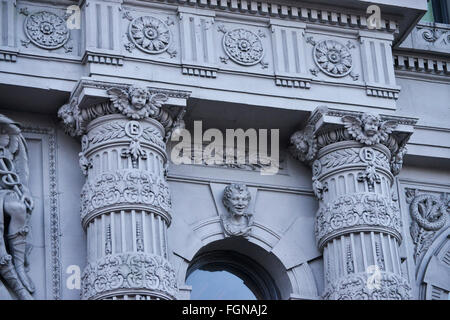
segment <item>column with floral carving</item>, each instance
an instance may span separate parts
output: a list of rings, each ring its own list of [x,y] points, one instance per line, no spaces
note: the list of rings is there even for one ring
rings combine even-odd
[[[162,106],[167,98],[164,94],[151,92],[146,87],[105,88],[110,101],[81,108],[75,101],[62,107],[58,113],[69,135],[81,137],[80,167],[87,178],[81,192],[81,215],[82,225],[87,234],[87,264],[82,277],[82,299],[175,299],[178,290],[174,271],[168,260],[167,229],[171,220],[171,196],[166,177],[167,156],[165,138],[174,127],[174,119]]]
[[[291,136],[291,150],[294,156],[312,167],[312,184],[314,193],[320,202],[316,217],[316,238],[319,249],[323,251],[325,282],[323,299],[410,299],[410,285],[402,270],[399,248],[402,240],[401,219],[396,196],[392,189],[394,178],[400,171],[406,150],[405,145],[412,131],[415,120],[407,118],[379,117],[379,115],[344,112],[321,107],[317,109],[310,118],[307,126]]]

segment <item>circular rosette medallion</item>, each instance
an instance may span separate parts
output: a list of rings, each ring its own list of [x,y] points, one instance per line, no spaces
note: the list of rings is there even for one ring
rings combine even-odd
[[[162,21],[157,18],[149,16],[145,16],[134,19],[131,23],[129,29],[129,36],[133,43],[140,49],[148,53],[155,54],[163,52],[169,48],[172,40],[172,35],[167,25]]]
[[[352,61],[352,56],[349,50],[346,46],[339,43],[333,40],[324,40],[317,43],[314,47],[313,52],[314,60],[318,67],[326,74],[335,77],[343,77],[347,75],[351,72],[353,64]]]
[[[257,64],[261,61],[264,55],[264,49],[261,40],[258,35],[248,30],[242,29],[235,29],[226,33],[223,38],[223,47],[227,55],[234,61],[239,64],[245,65],[249,66]]]
[[[54,13],[44,11],[31,14],[25,19],[24,29],[26,36],[36,45],[45,49],[56,49],[65,45],[69,39],[70,33],[65,20]]]

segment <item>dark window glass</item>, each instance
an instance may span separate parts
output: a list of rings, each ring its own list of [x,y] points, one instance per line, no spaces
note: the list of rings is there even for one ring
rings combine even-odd
[[[450,0],[431,0],[432,2],[433,13],[434,19],[435,22],[440,23],[450,24]]]

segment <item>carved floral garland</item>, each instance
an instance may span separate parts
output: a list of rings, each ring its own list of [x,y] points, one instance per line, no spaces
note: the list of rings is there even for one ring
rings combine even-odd
[[[407,300],[411,299],[411,289],[406,279],[403,278],[393,273],[387,272],[382,272],[380,281],[379,288],[370,289],[367,285],[369,274],[367,273],[358,273],[347,276],[340,279],[326,290],[324,295],[324,299],[331,300]]]
[[[127,253],[106,256],[94,264],[89,264],[84,271],[82,278],[82,299],[91,299],[100,298],[111,292],[118,290],[132,290],[148,291],[148,295],[154,292],[160,292],[168,298],[175,298],[178,290],[175,273],[173,268],[168,261],[160,256],[141,253]]]
[[[317,215],[316,228],[316,239],[318,239],[320,248],[329,236],[337,232],[342,232],[349,228],[369,226],[373,228],[375,226],[381,227],[390,231],[399,239],[401,238],[401,222],[398,209],[394,204],[389,202],[386,198],[380,195],[372,193],[365,193],[361,194],[353,194],[340,197],[334,201],[320,208]]]

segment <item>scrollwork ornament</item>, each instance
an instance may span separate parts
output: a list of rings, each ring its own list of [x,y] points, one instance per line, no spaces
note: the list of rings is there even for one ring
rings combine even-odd
[[[32,42],[39,47],[45,49],[52,50],[60,48],[66,45],[70,37],[70,32],[64,19],[53,13],[45,11],[41,11],[29,15],[25,20],[24,25],[25,34],[30,40]]]
[[[172,40],[172,35],[166,23],[155,17],[149,16],[145,16],[134,19],[130,24],[128,35],[133,44],[141,50],[151,54],[156,54],[164,52],[170,47]]]
[[[314,61],[321,71],[330,76],[335,77],[343,77],[349,74],[352,70],[353,65],[352,56],[348,47],[336,41],[332,40],[323,40],[317,43],[316,42],[313,49],[313,53]]]
[[[433,195],[429,194],[420,194],[415,197],[412,201],[410,205],[411,215],[412,219],[417,222],[419,226],[425,229],[425,230],[434,231],[441,229],[446,223],[447,219],[447,213],[448,209],[447,205],[437,197]]]
[[[259,36],[251,31],[245,29],[239,28],[226,32],[223,38],[222,44],[225,52],[228,56],[231,59],[235,62],[242,65],[249,66],[255,65],[261,62],[264,56],[264,50],[262,42]]]

